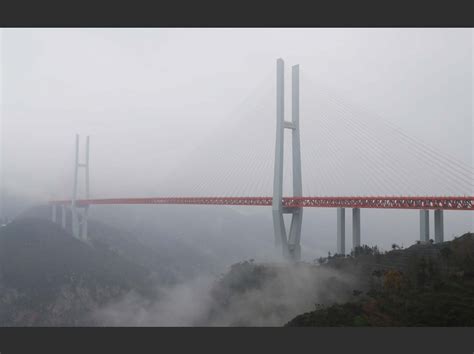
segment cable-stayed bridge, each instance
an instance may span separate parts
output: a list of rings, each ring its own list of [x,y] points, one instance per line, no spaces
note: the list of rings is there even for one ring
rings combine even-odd
[[[292,67],[291,82],[291,109],[288,113],[285,101],[284,61],[278,58],[276,81],[276,109],[272,114],[276,119],[276,138],[269,139],[257,133],[259,121],[245,122],[249,133],[240,140],[236,138],[234,147],[240,160],[226,150],[225,140],[230,136],[221,137],[220,152],[206,156],[223,162],[220,169],[207,168],[213,174],[200,180],[193,170],[193,164],[200,166],[197,158],[187,167],[191,170],[171,177],[177,180],[184,179],[172,194],[158,197],[125,198],[89,198],[89,137],[87,137],[84,163],[79,161],[79,137],[76,135],[73,194],[71,199],[50,201],[53,221],[58,222],[61,213],[61,224],[66,228],[66,210],[70,208],[72,217],[72,233],[80,239],[87,240],[88,209],[92,205],[136,204],[169,204],[263,206],[272,207],[275,242],[287,259],[300,260],[300,244],[303,209],[309,207],[337,208],[337,253],[345,255],[345,208],[352,208],[352,247],[361,246],[360,209],[366,208],[389,209],[418,209],[420,214],[420,241],[429,242],[429,210],[434,210],[434,242],[444,241],[444,210],[474,210],[473,175],[472,167],[412,137],[405,132],[379,119],[368,119],[369,113],[354,107],[328,91],[320,90],[312,97],[304,98],[304,105],[315,105],[318,128],[304,137],[300,122],[300,77],[298,64]],[[85,172],[84,198],[79,198],[78,189],[79,171],[82,167]],[[254,109],[257,114],[268,115],[267,105]],[[288,231],[285,225],[283,214],[291,214],[291,223]],[[256,156],[257,145],[266,145],[265,153]],[[186,189],[185,180],[193,180],[194,187]],[[285,139],[285,133],[291,133],[291,139]],[[262,172],[273,172],[261,178]],[[386,191],[399,192],[388,196]],[[285,120],[285,115],[291,115],[291,120]],[[291,161],[291,168],[283,167]],[[315,181],[316,187],[307,181]],[[350,145],[349,151],[342,148]],[[240,167],[238,161],[245,161]]]

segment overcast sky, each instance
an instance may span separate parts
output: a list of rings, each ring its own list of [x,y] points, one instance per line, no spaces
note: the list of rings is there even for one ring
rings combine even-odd
[[[132,196],[190,193],[196,189],[192,182],[206,181],[217,195],[229,190],[229,186],[242,185],[241,193],[250,192],[265,195],[271,191],[275,124],[274,108],[275,59],[282,56],[287,64],[287,82],[291,64],[301,64],[302,125],[304,129],[302,144],[303,170],[314,169],[303,175],[305,189],[311,194],[358,193],[392,193],[366,181],[360,163],[340,157],[350,153],[361,154],[343,137],[352,131],[337,111],[326,115],[327,122],[321,121],[321,91],[327,89],[403,129],[412,137],[440,150],[469,168],[473,163],[473,31],[469,29],[189,29],[2,29],[1,34],[1,125],[2,171],[4,188],[16,193],[31,193],[44,198],[69,198],[71,192],[74,134],[91,135],[91,189],[93,197]],[[427,186],[414,154],[410,166],[408,145],[406,164],[398,170],[409,189],[394,187],[393,194],[416,192]],[[434,179],[425,192],[450,193],[449,186],[442,190]],[[337,142],[321,128],[323,124],[333,124]],[[373,149],[369,154],[380,153],[378,159],[391,161],[383,150]],[[246,186],[256,172],[263,173],[255,185]],[[404,148],[380,142],[396,154]],[[226,170],[231,168],[235,171],[226,180]],[[312,159],[312,150],[321,154]],[[203,187],[201,193],[211,193]]]

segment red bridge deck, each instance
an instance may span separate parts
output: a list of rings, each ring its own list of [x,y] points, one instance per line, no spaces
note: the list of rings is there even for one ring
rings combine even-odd
[[[357,208],[398,209],[433,209],[456,210],[474,210],[474,196],[464,197],[389,197],[385,196],[365,197],[357,196],[359,197],[283,197],[283,206],[290,208],[294,207]],[[272,197],[158,197],[156,198],[121,198],[77,200],[76,205],[80,207],[91,205],[141,204],[183,204],[206,205],[229,205],[252,206],[272,206]],[[50,204],[61,205],[67,205],[71,204],[71,200],[59,200],[57,201],[51,201]]]

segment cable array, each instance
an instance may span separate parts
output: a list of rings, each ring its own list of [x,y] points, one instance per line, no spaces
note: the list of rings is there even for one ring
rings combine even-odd
[[[463,196],[474,195],[474,168],[415,137],[363,106],[352,103],[340,94],[303,75],[301,82],[301,112],[300,116],[303,183],[303,193],[305,197],[344,196]],[[223,119],[224,124],[203,138],[202,144],[174,171],[166,171],[169,177],[156,188],[156,195],[175,197],[268,197],[272,194],[275,139],[275,80],[273,72],[268,72],[250,94],[227,119]],[[285,134],[284,179],[284,196],[291,196],[292,175],[291,156],[291,134]],[[285,112],[287,121],[291,120],[289,105],[290,101],[287,94]]]

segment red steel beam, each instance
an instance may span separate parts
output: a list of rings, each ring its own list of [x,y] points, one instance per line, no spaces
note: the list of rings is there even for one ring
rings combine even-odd
[[[418,197],[414,196],[410,197],[364,196],[357,196],[353,197],[283,197],[283,206],[289,208],[310,207],[341,208],[366,208],[389,209],[432,209],[455,210],[474,210],[474,196],[464,197],[445,196],[441,197]],[[272,206],[272,197],[157,197],[155,198],[120,198],[77,200],[77,206],[82,207],[89,205],[139,204],[183,204],[206,205],[229,205],[252,206]],[[71,204],[71,200],[55,200],[48,203],[58,205]]]

